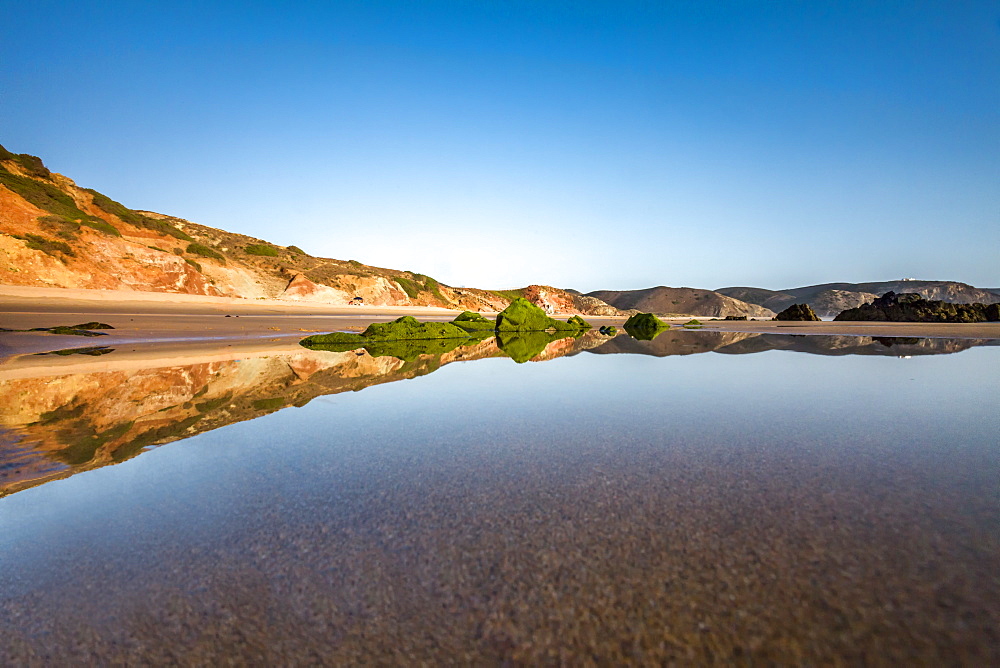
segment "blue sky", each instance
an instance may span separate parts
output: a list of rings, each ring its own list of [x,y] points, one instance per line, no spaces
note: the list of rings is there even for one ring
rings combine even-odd
[[[1000,287],[1000,4],[993,2],[708,2],[381,1],[311,2],[33,2],[3,2],[0,26],[0,143],[14,151],[40,155],[50,167],[135,208],[154,210],[328,256],[430,274],[451,285],[512,287],[534,282],[582,289],[629,289],[660,285],[704,287],[751,285],[775,289],[825,282],[919,277]]]

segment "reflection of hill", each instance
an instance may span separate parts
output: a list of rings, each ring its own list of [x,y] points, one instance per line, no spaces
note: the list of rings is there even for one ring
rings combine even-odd
[[[696,332],[669,330],[652,341],[641,341],[625,336],[619,336],[588,352],[600,354],[639,354],[655,356],[685,355],[708,352],[731,354],[745,354],[775,350],[784,350],[823,355],[871,355],[902,356],[948,354],[983,345],[1000,345],[1000,341],[993,339],[966,339],[882,337],[824,335],[796,335],[731,332]]]
[[[255,357],[240,353],[237,358],[170,366],[171,360],[147,360],[147,367],[137,369],[134,362],[120,370],[73,373],[71,366],[53,376],[49,368],[39,366],[39,375],[31,378],[29,369],[19,368],[16,377],[0,381],[0,399],[7,408],[0,419],[5,432],[0,432],[0,495],[51,479],[127,460],[151,445],[162,444],[270,413],[288,406],[303,406],[317,396],[361,389],[376,384],[425,375],[447,363],[500,355],[495,343],[489,341],[438,356],[425,356],[407,362],[391,357],[373,357],[366,353],[308,351],[304,349]],[[113,362],[113,353],[102,358]]]
[[[587,351],[598,354],[638,354],[662,357],[676,355],[687,355],[708,352],[759,335],[740,332],[696,332],[668,330],[661,333],[651,341],[641,341],[626,335],[620,335],[602,345]]]
[[[0,495],[80,472],[127,460],[151,446],[167,443],[261,416],[291,406],[302,406],[319,396],[364,389],[369,386],[426,375],[451,362],[505,356],[492,337],[486,341],[464,345],[439,355],[406,354],[407,360],[361,351],[314,351],[282,343],[277,349],[245,347],[227,352],[196,345],[115,352],[74,365],[66,358],[24,355],[0,366],[0,400],[7,408],[0,416]],[[567,355],[597,344],[603,337],[589,334],[578,340],[571,337],[545,341],[529,358],[538,362]]]
[[[426,375],[449,363],[504,355],[493,338],[483,342],[462,346],[441,355],[420,355],[408,361],[392,357],[375,357],[364,351],[333,352],[308,350],[283,343],[250,342],[241,348],[156,347],[118,351],[96,358],[79,359],[27,356],[0,364],[0,400],[5,409],[0,415],[0,495],[80,472],[124,461],[149,448],[293,406],[303,406],[318,396],[361,390],[369,386]],[[810,336],[669,330],[652,341],[638,341],[622,334],[609,340],[592,330],[578,339],[566,337],[533,345],[520,352],[537,362],[587,351],[601,354],[686,355],[707,352],[743,354],[772,350],[787,350],[828,355],[862,354],[899,356],[954,353],[977,345],[998,345],[997,340],[911,339],[838,336]]]
[[[718,349],[714,352],[730,354],[743,354],[757,352],[764,350],[786,350],[824,355],[863,355],[906,356],[948,354],[962,351],[973,347],[985,345],[999,345],[1000,341],[988,339],[963,339],[849,336],[821,335],[798,336],[771,334],[760,334],[756,338],[744,340]]]

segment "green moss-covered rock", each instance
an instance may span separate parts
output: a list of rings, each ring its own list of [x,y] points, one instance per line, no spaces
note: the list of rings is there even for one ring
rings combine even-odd
[[[451,323],[459,327],[468,332],[480,332],[487,331],[491,332],[495,329],[496,325],[495,321],[487,318],[478,313],[474,313],[469,311],[465,311],[454,319]]]
[[[623,325],[623,329],[632,337],[639,340],[653,340],[661,333],[670,328],[669,324],[665,323],[651,313],[638,313],[629,317]]]
[[[517,297],[497,316],[496,327],[497,332],[510,332],[533,331],[541,332],[557,326],[557,321],[551,318],[540,308],[522,297]]]
[[[427,339],[462,338],[467,338],[467,333],[452,323],[431,322],[421,323],[411,316],[404,316],[388,323],[373,323],[360,335],[368,341],[389,341]]]
[[[569,338],[565,333],[559,332],[553,333],[542,331],[519,331],[515,332],[497,332],[497,346],[508,356],[518,363],[526,362],[543,352],[547,345],[552,342],[564,338]]]
[[[599,333],[605,336],[617,336],[617,328],[613,326],[603,326],[599,328]]]
[[[307,337],[300,341],[300,345],[313,350],[325,350],[335,352],[344,352],[364,348],[374,356],[391,356],[410,361],[424,354],[442,354],[467,343],[475,342],[485,337],[470,338],[470,333],[451,323],[421,323],[409,315],[388,323],[373,323],[361,334],[338,332]],[[491,329],[486,334],[493,334]]]
[[[497,316],[496,327],[497,332],[523,332],[527,331],[542,332],[549,330],[562,332],[583,331],[592,327],[579,316],[573,316],[567,321],[561,321],[550,317],[540,308],[523,297],[517,297]]]

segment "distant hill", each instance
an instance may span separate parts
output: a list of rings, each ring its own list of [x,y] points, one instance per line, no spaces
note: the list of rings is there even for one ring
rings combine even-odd
[[[271,298],[345,305],[357,296],[370,305],[415,305],[486,311],[501,311],[515,296],[523,296],[555,314],[578,311],[592,315],[619,315],[619,311],[606,303],[549,286],[534,285],[507,291],[449,287],[429,276],[412,271],[374,267],[357,261],[318,257],[296,246],[282,246],[263,240],[194,223],[177,217],[129,208],[95,190],[79,187],[70,179],[47,169],[40,158],[25,154],[15,154],[0,146],[0,284],[87,289],[110,289],[263,299]]]
[[[673,314],[712,317],[724,317],[730,315],[769,319],[775,315],[773,310],[759,305],[750,303],[708,290],[683,287],[677,288],[659,286],[640,290],[617,291],[603,290],[586,293],[590,297],[594,297],[623,310],[634,309],[645,312],[650,312],[666,316]]]
[[[977,288],[964,283],[948,281],[899,280],[861,283],[832,283],[773,291],[755,287],[728,287],[715,290],[721,294],[779,311],[793,303],[808,303],[819,316],[834,316],[849,308],[855,308],[889,291],[900,293],[918,293],[927,299],[958,303],[1000,303],[1000,294],[989,290]]]

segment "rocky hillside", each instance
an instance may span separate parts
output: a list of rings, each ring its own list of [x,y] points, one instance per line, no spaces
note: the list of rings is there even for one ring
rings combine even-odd
[[[587,296],[599,299],[619,309],[625,310],[632,309],[664,316],[677,315],[693,315],[711,317],[740,316],[745,315],[752,318],[771,318],[776,314],[770,309],[711,291],[691,288],[674,288],[660,286],[641,290],[617,291],[603,290],[587,293]]]
[[[878,296],[890,291],[920,294],[925,299],[945,301],[951,303],[1000,303],[1000,296],[992,291],[974,287],[964,283],[948,281],[900,280],[862,283],[833,283],[794,288],[777,291],[751,287],[734,287],[720,288],[715,292],[777,311],[782,310],[793,303],[808,303],[820,317],[832,317],[847,309],[852,309],[871,302]]]
[[[267,241],[194,223],[175,217],[129,208],[92,189],[79,187],[69,178],[49,171],[39,158],[25,154],[13,154],[0,146],[0,284],[91,289],[117,289],[259,299],[264,298],[344,304],[359,296],[365,304],[433,306],[476,311],[502,311],[514,296],[523,296],[554,313],[582,312],[591,315],[618,315],[618,311],[607,304],[549,286],[531,286],[514,290],[455,289],[423,274],[365,265],[358,261],[316,257],[295,246],[280,246]]]

